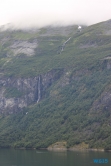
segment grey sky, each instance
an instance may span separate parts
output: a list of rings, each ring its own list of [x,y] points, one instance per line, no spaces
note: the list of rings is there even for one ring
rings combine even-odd
[[[6,24],[9,23],[13,23],[15,26],[20,27],[41,26],[52,24],[72,24],[76,23],[79,24],[84,23],[89,25],[92,24],[102,21],[106,20],[111,19],[111,0],[0,0],[0,25]]]

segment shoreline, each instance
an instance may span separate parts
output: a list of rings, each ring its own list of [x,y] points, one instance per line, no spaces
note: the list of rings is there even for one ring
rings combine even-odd
[[[1,149],[9,149],[22,150],[44,150],[56,152],[60,152],[73,151],[87,151],[100,152],[111,152],[111,150],[100,149],[94,148],[84,149],[80,148],[82,149],[78,148],[62,148],[64,147],[60,148],[54,148],[56,147],[51,148],[47,147],[49,148],[33,148],[35,147],[31,148],[27,148],[23,147],[19,148],[10,147],[6,148],[7,147],[4,147],[0,148]]]
[[[111,152],[111,150],[99,149],[94,148],[90,149],[92,148],[87,149],[73,148],[46,148],[46,150],[51,151],[64,151],[62,152],[67,151],[89,151],[102,152]],[[38,149],[41,150],[43,149]]]
[[[73,151],[87,151],[100,152],[111,152],[111,150],[99,149],[94,148],[90,149],[92,148],[88,149],[81,149],[77,148],[79,149],[75,148],[37,148],[39,149],[33,148],[11,148],[14,149],[27,150],[44,150],[56,152],[60,152]]]

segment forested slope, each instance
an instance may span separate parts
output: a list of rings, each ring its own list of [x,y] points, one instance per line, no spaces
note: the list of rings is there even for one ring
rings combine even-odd
[[[1,43],[0,48],[0,88],[1,92],[0,97],[0,147],[14,147],[19,148],[23,147],[28,148],[46,148],[54,143],[64,141],[67,147],[72,147],[80,144],[84,142],[88,148],[98,148],[111,149],[111,20],[97,24],[87,27],[82,25],[82,30],[78,31],[78,26],[58,27],[48,27],[37,30],[30,30],[25,31],[21,30],[9,30],[0,32]]]

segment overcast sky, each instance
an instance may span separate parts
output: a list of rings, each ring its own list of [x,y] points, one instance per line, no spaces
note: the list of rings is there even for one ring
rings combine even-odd
[[[22,27],[27,26],[25,27],[36,26],[42,26],[52,24],[76,24],[74,23],[80,24],[84,23],[89,25],[92,24],[110,19],[111,19],[111,0],[0,0],[0,25],[1,25],[9,23],[13,23],[17,26]]]

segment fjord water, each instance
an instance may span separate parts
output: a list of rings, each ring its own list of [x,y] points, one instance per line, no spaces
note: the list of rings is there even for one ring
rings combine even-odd
[[[108,163],[106,164],[101,164],[104,165],[111,166],[111,153],[105,152],[96,152],[80,151],[70,152],[72,151],[60,152],[54,152],[43,150],[37,151],[39,150],[23,150],[5,149],[0,149],[0,166],[95,166],[102,165],[93,162],[94,159],[108,159]]]

